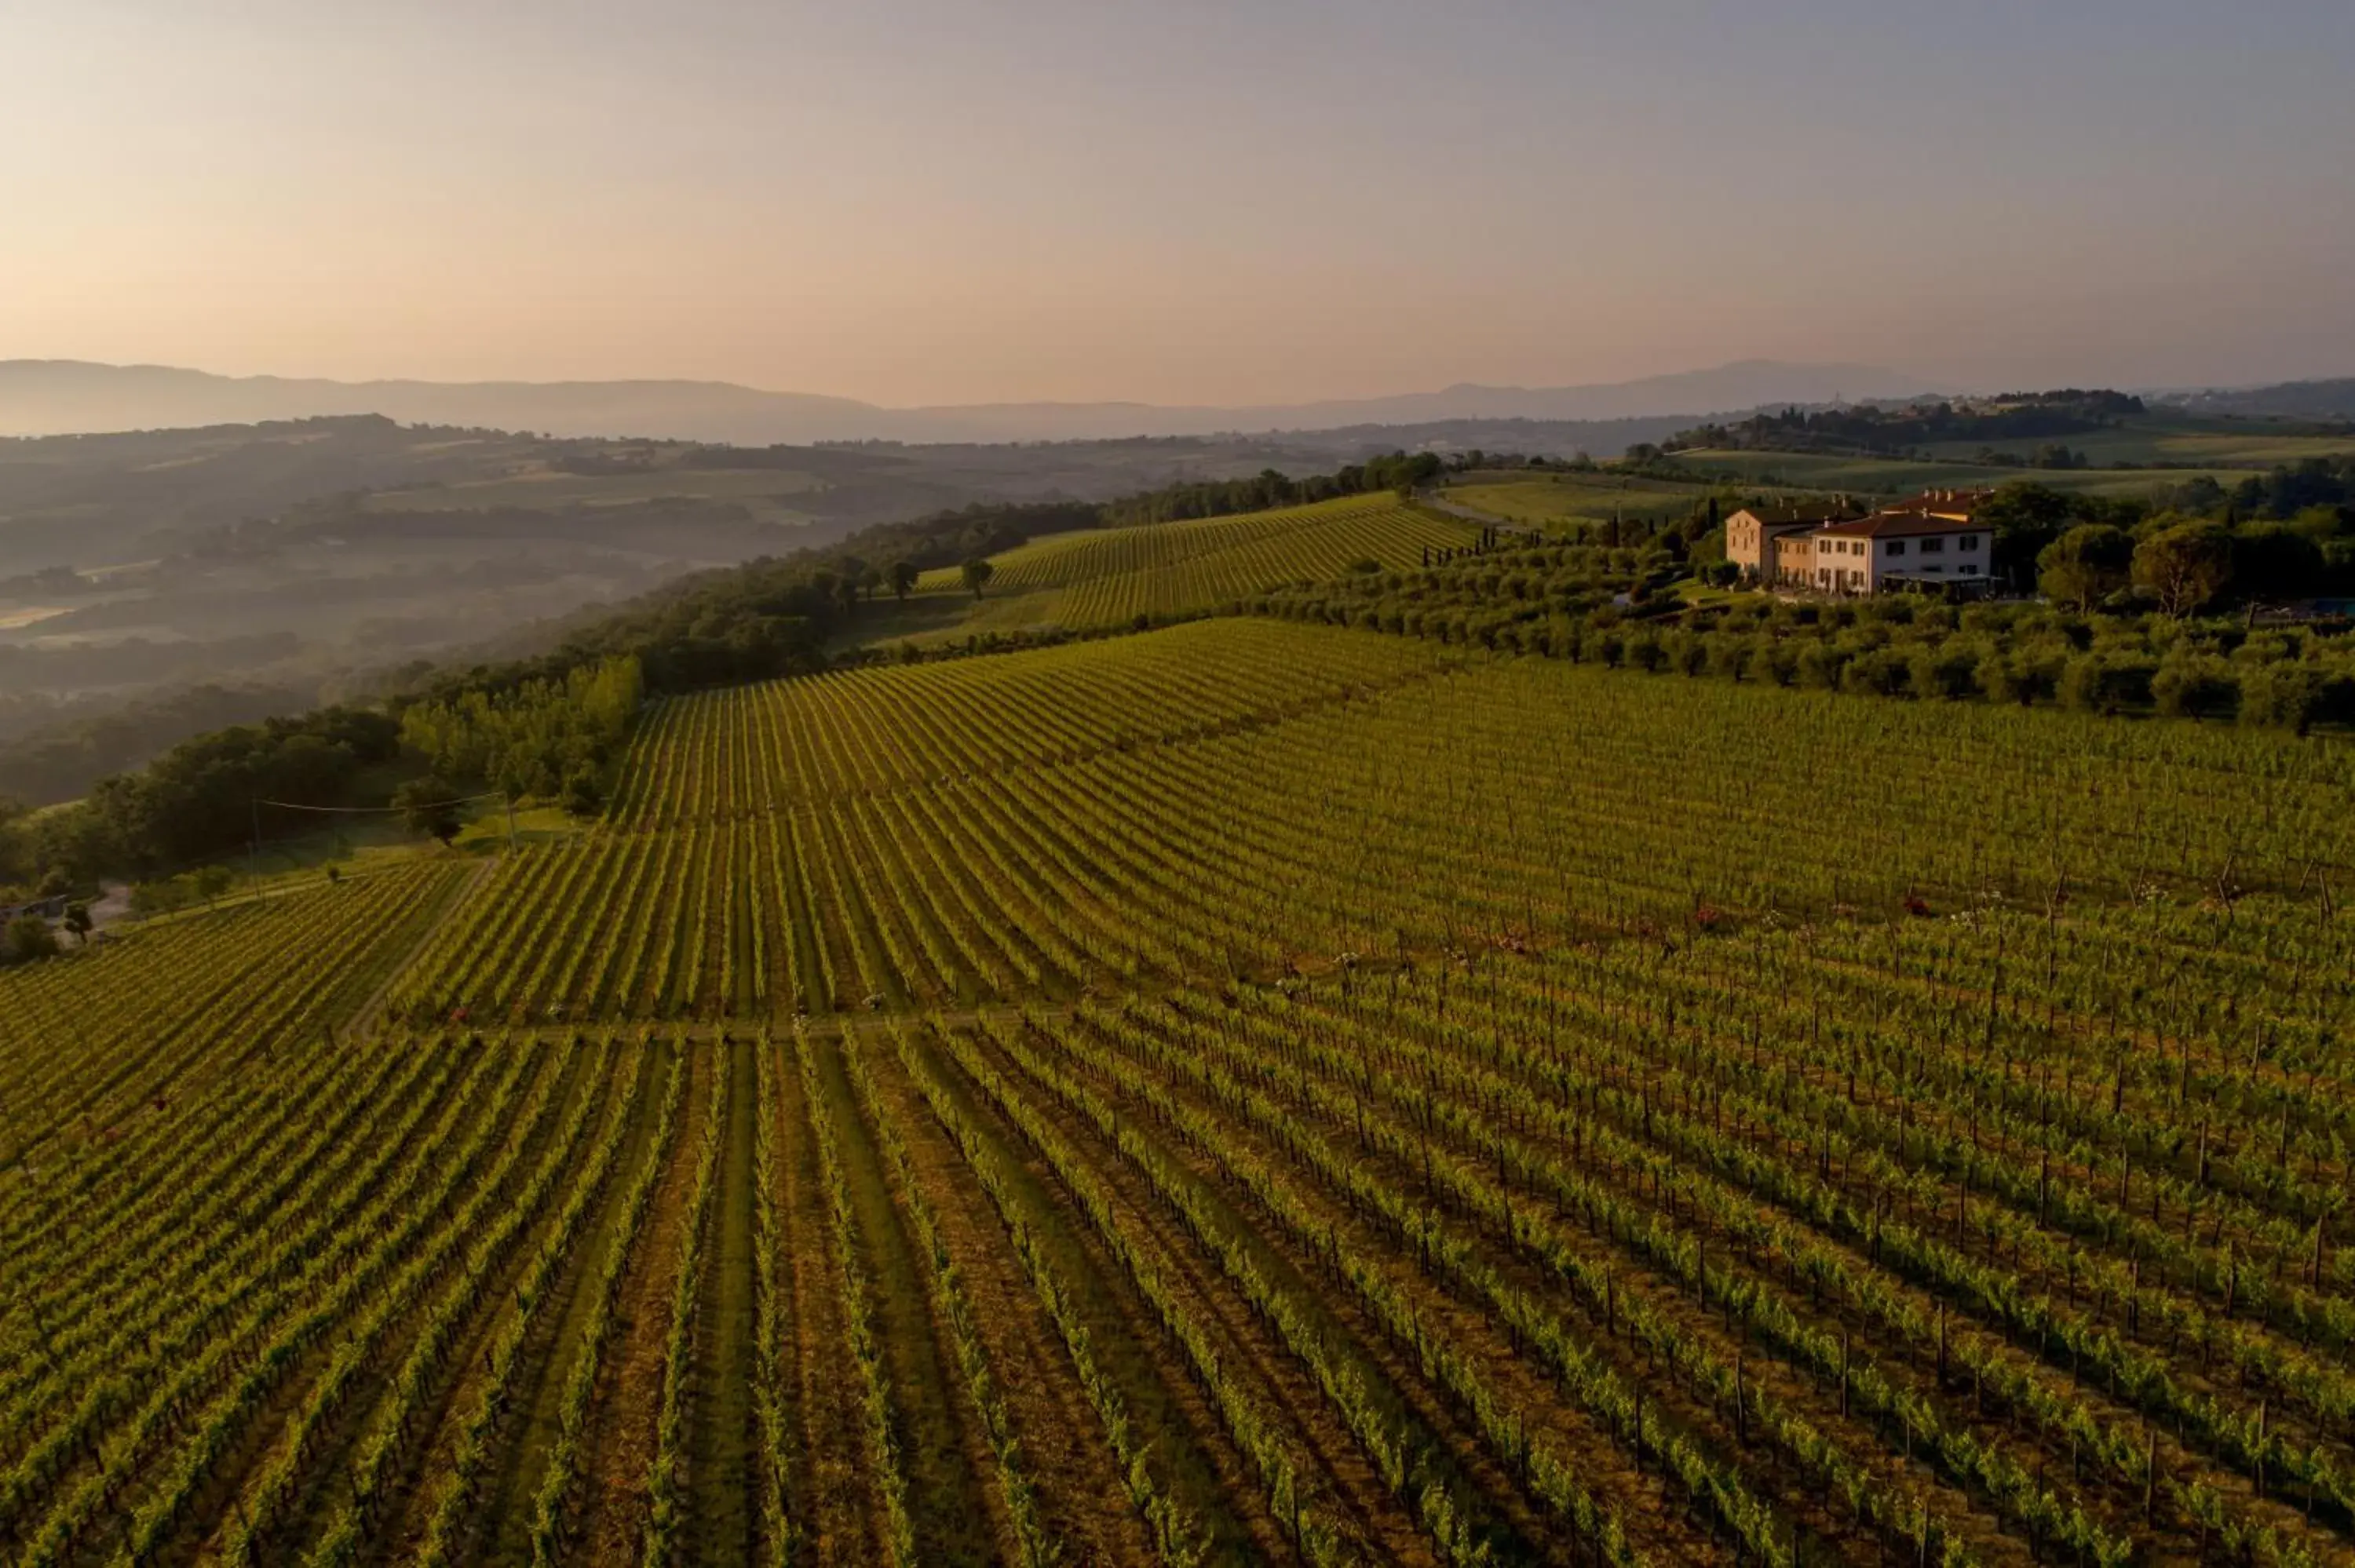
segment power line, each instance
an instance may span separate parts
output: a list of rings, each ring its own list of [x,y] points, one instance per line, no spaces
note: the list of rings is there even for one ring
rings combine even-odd
[[[410,808],[394,806],[357,808],[347,807],[328,807],[256,798],[253,805],[327,814],[382,814],[404,811]],[[432,802],[433,806],[466,804],[481,800],[505,798],[502,791],[491,791],[472,796],[453,798],[445,801]]]
[[[378,808],[328,807],[272,800],[250,796],[251,836],[249,868],[257,871],[262,844],[260,811],[261,806],[321,814],[353,815],[406,813],[410,806],[389,806]],[[435,810],[496,799],[504,803],[508,847],[511,852],[517,848],[513,796],[506,791],[490,791],[431,803]]]

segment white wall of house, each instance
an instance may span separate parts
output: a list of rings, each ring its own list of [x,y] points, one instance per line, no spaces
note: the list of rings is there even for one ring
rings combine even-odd
[[[1813,587],[1818,591],[1833,593],[1861,593],[1873,591],[1871,578],[1872,556],[1866,552],[1874,541],[1863,538],[1817,533],[1813,535]]]
[[[1878,591],[1901,581],[1980,586],[1989,574],[1991,534],[1965,533],[1876,539],[1872,541],[1873,590]]]
[[[1819,592],[1861,594],[1883,592],[1905,581],[1982,587],[1991,574],[1991,532],[1982,531],[1873,537],[1821,533],[1811,535],[1813,564],[1809,585]]]

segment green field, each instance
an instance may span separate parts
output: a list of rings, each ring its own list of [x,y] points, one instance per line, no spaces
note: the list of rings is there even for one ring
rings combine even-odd
[[[1533,527],[1566,521],[1607,522],[1614,516],[1656,518],[1671,514],[1681,517],[1710,494],[1709,486],[1602,471],[1594,473],[1472,475],[1447,487],[1446,499],[1512,523]]]
[[[2115,497],[2138,495],[2204,474],[2229,487],[2242,478],[2310,458],[2342,456],[2355,449],[2355,437],[2307,433],[2255,422],[2157,418],[2053,440],[2087,457],[2095,467],[2069,470],[2026,469],[1974,461],[1982,447],[2024,457],[2052,442],[2041,440],[1985,443],[1950,443],[1932,448],[1932,460],[1886,459],[1767,451],[1680,450],[1674,461],[1685,467],[1739,480],[1771,478],[1816,489],[1888,494],[1934,487],[1991,486],[2028,480],[2062,489]],[[2115,463],[2147,465],[2123,470]]]
[[[606,819],[579,837],[405,863],[165,922],[0,977],[0,1542],[16,1563],[2334,1563],[2355,1550],[2355,1263],[2342,1245],[2355,1130],[2347,885],[2355,753],[2267,733],[1983,705],[1906,704],[1484,656],[1404,639],[1233,618],[1023,654],[832,673],[663,701],[641,719]]]
[[[1417,565],[1425,551],[1464,546],[1476,538],[1476,526],[1381,496],[1349,497],[1306,506],[1214,518],[1082,531],[1039,538],[990,558],[994,572],[981,600],[950,616],[948,607],[969,601],[956,567],[930,570],[919,580],[916,624],[937,636],[1056,626],[1075,630],[1125,626],[1139,619],[1169,619],[1211,610],[1286,583],[1337,577],[1365,560],[1393,569]]]
[[[2224,466],[2200,470],[2029,469],[1954,461],[1923,461],[1776,452],[1691,450],[1676,453],[1676,461],[1683,466],[1737,481],[1777,481],[1815,490],[1884,495],[1903,494],[1925,489],[1993,487],[2027,481],[2063,490],[2107,495],[2137,495],[2187,482],[2202,472],[2228,486],[2258,469]]]
[[[1476,473],[1449,483],[1446,499],[1510,523],[1533,527],[1572,522],[1605,523],[1613,518],[1681,518],[1728,485],[1768,502],[1838,493],[1864,497],[1898,495],[1934,487],[1991,487],[2028,480],[2066,490],[2105,495],[2138,495],[2195,477],[2193,471],[2087,469],[2053,471],[1954,461],[1931,461],[1777,452],[1693,450],[1676,453],[1676,464],[1710,478],[1688,482],[1611,471],[1535,474],[1523,471]],[[2207,471],[2227,486],[2255,470],[2221,467]]]
[[[2311,458],[2341,456],[2355,449],[2355,436],[2299,433],[2297,427],[2280,429],[2243,421],[2154,420],[2057,439],[2097,465],[2118,462],[2183,464],[2222,470],[2263,470]],[[1940,456],[1967,460],[1985,443],[2000,451],[2029,457],[2043,441],[2009,441],[1934,447]]]

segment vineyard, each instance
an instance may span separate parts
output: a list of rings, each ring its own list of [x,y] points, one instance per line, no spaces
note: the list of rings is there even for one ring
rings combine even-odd
[[[2349,1060],[2355,755],[2284,734],[1658,679],[1270,620],[1222,620],[1024,654],[839,673],[662,701],[640,719],[605,821],[570,842],[442,859],[173,918],[0,981],[0,1563],[2339,1563],[2355,1549],[2355,1103]],[[1097,568],[1115,533],[1009,554],[996,584],[1212,583],[1250,538]],[[1355,500],[1295,530],[1391,527],[1410,552],[1420,516]]]
[[[975,628],[1051,622],[1077,629],[1127,625],[1140,617],[1162,620],[1208,611],[1290,582],[1337,578],[1367,560],[1391,570],[1415,566],[1431,551],[1469,545],[1478,531],[1467,524],[1400,503],[1386,495],[1355,497],[1259,513],[1049,535],[993,557],[987,601],[968,620]],[[963,592],[957,567],[926,572],[917,584],[920,592]]]

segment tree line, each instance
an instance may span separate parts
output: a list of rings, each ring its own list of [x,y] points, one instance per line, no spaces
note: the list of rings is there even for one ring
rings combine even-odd
[[[1159,523],[1277,509],[1362,493],[1393,491],[1405,494],[1441,477],[1448,466],[1439,455],[1427,451],[1410,454],[1400,451],[1343,467],[1330,473],[1295,480],[1272,468],[1248,478],[1181,483],[1105,503],[1102,510],[1104,525]]]
[[[1856,451],[1898,454],[1936,442],[2041,440],[2086,432],[2146,411],[2142,398],[2111,390],[2068,388],[2032,393],[2016,393],[1960,404],[1946,400],[1890,408],[1868,406],[1762,411],[1740,421],[1704,423],[1676,434],[1660,445],[1667,453],[1688,449],[1799,451]]]
[[[560,678],[533,679],[505,690],[468,689],[450,698],[432,698],[408,705],[400,715],[400,740],[431,768],[432,780],[476,780],[512,798],[556,799],[579,815],[592,814],[602,807],[606,770],[616,761],[643,701],[644,678],[637,658],[624,655],[575,667]],[[433,793],[430,788],[415,792],[421,800]]]
[[[400,726],[389,712],[339,705],[297,717],[276,717],[216,731],[180,743],[140,770],[106,777],[80,801],[35,813],[0,813],[0,885],[78,885],[112,873],[139,875],[237,849],[250,838],[261,800],[319,807],[344,804],[368,769],[393,761],[400,754]]]
[[[2206,474],[2143,500],[2072,494],[2032,482],[2005,486],[1980,514],[1996,529],[1997,566],[2016,590],[2034,589],[2083,610],[2104,607],[2125,614],[2147,607],[2176,616],[2251,601],[2275,602],[2355,594],[2355,458],[2312,460],[2247,478],[2228,490]]]

